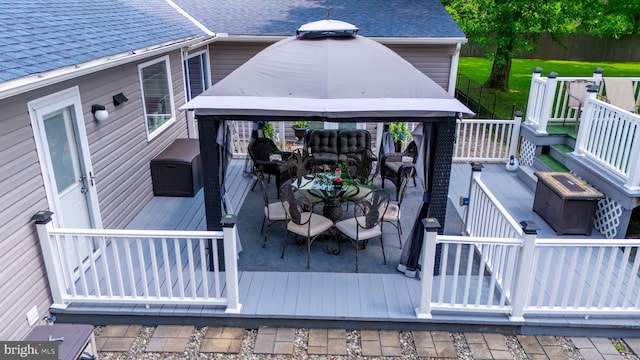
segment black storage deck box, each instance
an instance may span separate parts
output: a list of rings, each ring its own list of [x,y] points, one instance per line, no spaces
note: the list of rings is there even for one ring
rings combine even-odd
[[[571,234],[590,235],[598,200],[606,197],[580,179],[569,173],[559,172],[534,172],[538,179],[534,200],[533,210],[537,213],[555,230],[557,235]]]
[[[193,197],[202,186],[202,178],[199,143],[198,139],[177,139],[154,158],[150,162],[154,196],[170,196]]]

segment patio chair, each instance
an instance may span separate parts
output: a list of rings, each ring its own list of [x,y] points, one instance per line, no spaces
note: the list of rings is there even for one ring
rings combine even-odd
[[[380,240],[384,264],[386,265],[386,258],[383,241],[381,224],[389,202],[389,197],[385,192],[377,191],[372,194],[370,199],[357,202],[354,206],[354,217],[349,219],[343,220],[336,223],[335,227],[351,241],[355,248],[356,261],[355,272],[359,272],[359,249],[365,249],[369,240],[380,236]]]
[[[389,201],[386,211],[384,211],[382,220],[386,223],[389,223],[395,227],[397,231],[400,248],[402,248],[402,241],[401,237],[402,233],[401,220],[401,206],[403,201],[406,188],[409,178],[408,176],[402,176],[399,187],[398,197],[396,201]]]
[[[409,177],[413,178],[414,186],[416,186],[415,173],[415,163],[417,160],[418,152],[418,148],[415,141],[411,141],[402,153],[393,153],[385,154],[380,160],[380,171],[382,188],[384,189],[385,178],[390,180],[396,187],[396,198],[397,200],[400,192],[399,186],[403,177]]]
[[[602,79],[604,85],[603,89],[605,97],[605,101],[615,106],[630,112],[637,113],[637,106],[635,100],[633,84],[630,78],[610,77],[606,77]]]
[[[351,176],[356,176],[366,180],[372,180],[375,175],[375,172],[373,172],[373,163],[377,161],[378,159],[370,149],[365,150],[365,156],[359,155],[361,154],[349,153],[347,156],[347,161],[351,169]]]
[[[595,83],[587,80],[575,80],[567,83],[566,87],[567,87],[568,104],[568,108],[574,110],[575,120],[575,133],[577,131],[579,124],[580,115],[586,98],[587,92],[587,86]],[[564,127],[566,120],[566,116],[562,123]]]
[[[288,159],[286,163],[290,178],[297,188],[303,186],[304,184],[313,180],[313,176],[315,165],[315,161],[312,155],[306,153],[300,149],[296,149]]]
[[[313,242],[319,236],[328,232],[333,226],[333,221],[322,215],[304,210],[311,208],[311,203],[306,197],[302,196],[296,197],[294,193],[295,186],[289,184],[284,184],[280,191],[281,201],[287,215],[286,235],[283,244],[281,259],[283,259],[290,231],[297,236],[302,236],[307,246],[307,269],[310,269],[310,249]]]
[[[268,194],[264,182],[264,175],[259,169],[256,174],[258,180],[256,180],[260,187],[264,203],[264,207],[263,211],[264,215],[260,233],[265,234],[264,239],[263,248],[266,247],[267,237],[265,233],[265,224],[267,224],[267,230],[274,224],[278,222],[286,222],[287,218],[286,209],[289,205],[280,201],[273,202],[269,202]]]
[[[276,180],[277,196],[279,197],[280,186],[290,178],[286,162],[292,153],[279,150],[275,143],[271,139],[263,137],[258,137],[250,143],[247,150],[254,165],[254,174],[258,169],[269,176],[269,181],[272,174]],[[279,156],[280,160],[274,160],[273,155]],[[256,184],[254,183],[252,190],[254,189]]]

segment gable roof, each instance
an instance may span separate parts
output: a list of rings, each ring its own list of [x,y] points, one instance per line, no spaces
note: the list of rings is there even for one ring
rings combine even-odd
[[[207,36],[204,32],[162,0],[10,0],[0,2],[0,82],[74,65],[109,56],[123,53],[194,36]]]
[[[295,34],[295,30],[302,24],[325,18],[326,9],[330,9],[331,17],[354,24],[360,29],[359,34],[369,37],[450,37],[465,38],[464,34],[439,0],[321,0],[215,0],[172,0],[179,6],[194,17],[212,31],[218,33],[227,33],[233,35],[264,35],[287,36]]]

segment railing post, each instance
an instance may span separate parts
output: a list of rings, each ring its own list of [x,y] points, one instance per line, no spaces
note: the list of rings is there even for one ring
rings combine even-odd
[[[522,249],[518,259],[515,277],[514,287],[511,299],[512,310],[511,310],[510,321],[524,321],[523,313],[530,287],[533,271],[533,262],[535,251],[535,244],[538,228],[534,221],[521,221],[521,225],[524,233]]]
[[[426,218],[422,220],[425,231],[421,257],[423,260],[423,269],[421,279],[421,294],[419,307],[415,309],[417,318],[424,319],[428,319],[432,318],[430,307],[433,287],[433,269],[435,265],[435,260],[437,236],[437,232],[440,227],[438,220],[434,218]]]
[[[593,77],[593,81],[594,81],[596,85],[600,86],[600,85],[602,78],[603,69],[599,67],[598,67],[594,69]]]
[[[519,140],[519,136],[522,120],[523,113],[520,111],[516,111],[514,115],[514,125],[512,130],[510,142],[509,147],[509,152],[507,157],[509,158],[516,155],[518,142]]]
[[[476,215],[471,211],[473,204],[471,203],[472,191],[475,181],[480,178],[483,165],[479,162],[473,162],[469,165],[471,165],[472,169],[471,177],[469,183],[469,189],[466,201],[462,201],[463,205],[466,203],[467,208],[466,209],[464,219],[464,231],[462,235],[470,235],[470,229],[468,228],[470,220]]]
[[[548,78],[542,103],[539,124],[538,129],[535,131],[538,133],[545,134],[547,133],[546,129],[548,121],[551,116],[556,91],[557,83],[557,73],[553,72],[548,73]]]
[[[590,130],[594,121],[594,113],[593,108],[594,106],[593,101],[596,97],[598,90],[598,86],[594,85],[587,85],[587,94],[584,106],[580,115],[580,125],[578,129],[575,146],[573,154],[577,156],[584,156],[585,152],[584,150],[587,144]]]
[[[537,97],[537,91],[534,90],[537,86],[537,79],[539,79],[543,68],[537,67],[533,69],[532,78],[530,86],[529,96],[527,104],[526,114],[528,119],[530,117],[534,114],[539,113],[534,109],[536,102],[532,97]],[[527,119],[527,124],[530,121]]]
[[[236,238],[237,230],[236,225],[237,219],[236,215],[228,214],[223,217],[221,222],[223,227],[223,240],[224,248],[225,270],[226,279],[227,301],[227,307],[224,313],[240,313],[242,306],[239,301],[239,281],[237,261],[237,253]]]
[[[35,221],[38,236],[41,248],[46,271],[52,296],[53,304],[60,309],[66,307],[63,300],[63,295],[66,293],[64,283],[64,278],[62,274],[62,270],[56,260],[56,255],[57,249],[53,246],[49,232],[53,228],[52,221],[52,212],[44,210],[38,212],[32,216],[31,220]]]

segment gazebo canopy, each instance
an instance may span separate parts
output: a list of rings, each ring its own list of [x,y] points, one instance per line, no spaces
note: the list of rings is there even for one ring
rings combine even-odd
[[[297,35],[280,41],[266,48],[209,89],[184,105],[181,109],[195,109],[197,115],[218,115],[320,117],[327,119],[381,117],[439,117],[472,112],[431,79],[393,51],[378,42],[355,34],[357,28],[350,24],[334,20],[323,20],[301,26]]]
[[[339,122],[352,121],[365,122],[408,121],[424,123],[414,135],[419,148],[416,170],[424,186],[423,202],[401,263],[404,268],[413,271],[417,268],[422,239],[420,220],[428,216],[438,218],[444,226],[456,118],[462,113],[473,113],[435,82],[387,47],[357,34],[357,28],[350,24],[333,20],[323,20],[301,26],[296,36],[282,40],[266,48],[209,89],[196,97],[179,109],[194,109],[198,122],[203,172],[205,176],[205,204],[208,230],[219,230],[222,213],[219,194],[224,193],[224,177],[225,159],[223,147],[225,134],[223,123],[230,120],[243,119],[263,120],[313,118],[318,120]]]

